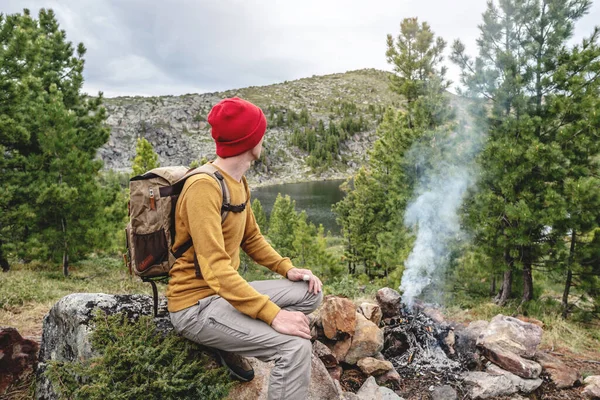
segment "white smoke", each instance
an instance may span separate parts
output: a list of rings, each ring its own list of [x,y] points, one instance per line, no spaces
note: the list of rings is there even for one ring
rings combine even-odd
[[[430,147],[418,143],[410,150],[415,153],[413,159],[429,161],[421,164],[431,166],[423,172],[415,190],[415,199],[407,207],[404,218],[404,224],[416,233],[416,239],[412,250],[404,264],[405,268],[400,287],[403,303],[411,308],[415,299],[436,279],[441,277],[450,260],[450,242],[464,239],[458,212],[468,189],[475,181],[474,159],[480,149],[483,137],[472,129],[472,124],[463,123],[461,127],[454,132],[445,136],[445,140],[436,144],[437,149],[433,152]],[[433,162],[434,157],[438,157],[442,157]]]

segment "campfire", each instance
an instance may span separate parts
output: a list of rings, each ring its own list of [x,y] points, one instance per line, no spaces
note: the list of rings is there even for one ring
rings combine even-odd
[[[401,304],[399,315],[384,320],[385,349],[383,355],[393,364],[395,369],[404,376],[415,375],[437,376],[442,381],[456,381],[460,373],[466,369],[454,349],[454,330],[450,325],[444,322],[436,322],[418,307],[411,309]]]

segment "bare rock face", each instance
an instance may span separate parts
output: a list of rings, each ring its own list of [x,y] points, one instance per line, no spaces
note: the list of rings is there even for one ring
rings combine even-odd
[[[469,395],[473,399],[485,399],[502,396],[508,396],[517,393],[518,390],[512,382],[506,377],[502,375],[492,375],[488,373],[480,371],[474,371],[470,372],[467,372],[462,375],[464,384],[467,386]]]
[[[325,336],[330,339],[337,340],[354,335],[356,326],[356,307],[352,301],[346,298],[333,296],[326,296],[324,300],[320,313],[321,320]]]
[[[600,398],[600,375],[595,375],[593,376],[589,376],[585,378],[584,383],[585,387],[582,393],[586,397],[591,399],[595,399]]]
[[[558,358],[544,352],[537,352],[536,357],[537,361],[541,364],[544,370],[548,372],[552,380],[558,389],[564,389],[573,387],[578,382],[581,380],[581,376],[577,370],[569,367]]]
[[[227,398],[230,400],[267,400],[269,378],[274,362],[264,363],[254,358],[248,358],[255,372],[255,376],[253,380],[249,382],[236,384],[231,390]],[[313,353],[311,361],[311,380],[307,400],[335,399],[339,399],[341,394],[334,383],[328,371],[316,355]]]
[[[493,375],[501,375],[507,377],[520,392],[525,393],[530,393],[534,391],[541,386],[543,382],[541,378],[533,379],[525,379],[518,376],[502,369],[495,365],[490,363],[487,367],[487,372]]]
[[[541,341],[543,331],[539,326],[514,318],[501,315],[497,315],[480,335],[477,341],[477,346],[488,359],[500,367],[521,377],[530,379],[538,377],[541,372],[542,368],[538,363],[528,360],[534,357],[538,346]]]
[[[381,375],[391,370],[393,370],[393,366],[391,362],[384,360],[380,360],[376,358],[370,357],[366,357],[361,359],[357,362],[357,366],[365,373],[369,375],[376,376]]]
[[[346,363],[354,365],[362,358],[373,356],[378,353],[383,349],[384,341],[383,331],[378,328],[374,323],[368,320],[361,313],[356,313],[357,324],[355,333],[352,339],[352,343],[350,348],[344,359]]]
[[[34,341],[23,338],[16,329],[9,327],[0,327],[0,396],[5,393],[10,384],[17,381],[24,373],[31,373],[37,362],[37,356],[39,345]]]
[[[324,344],[317,340],[313,342],[313,352],[323,363],[326,368],[334,367],[338,365],[338,361],[334,354],[332,354],[331,350]]]
[[[382,313],[381,308],[377,305],[365,302],[359,306],[358,311],[367,319],[374,323],[375,325],[379,326],[381,322],[383,314]]]
[[[399,314],[401,301],[401,296],[399,292],[390,288],[383,288],[378,290],[376,295],[376,299],[381,309],[384,318],[388,318],[393,317]]]

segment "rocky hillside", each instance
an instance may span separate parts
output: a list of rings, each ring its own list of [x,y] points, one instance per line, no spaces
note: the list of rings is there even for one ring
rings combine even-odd
[[[214,93],[153,97],[121,97],[106,99],[105,103],[109,117],[107,121],[111,128],[110,141],[98,152],[108,170],[129,171],[135,152],[136,139],[143,136],[152,144],[159,155],[161,165],[188,165],[203,158],[211,159],[216,155],[206,117],[213,105],[224,98],[236,96],[252,101],[264,110],[269,121],[264,157],[248,175],[255,185],[349,176],[359,166],[365,161],[366,152],[375,139],[375,130],[385,108],[390,105],[401,106],[401,98],[388,89],[389,73],[370,69],[308,78],[262,87],[251,87]],[[324,129],[329,133],[332,123],[340,141],[335,146],[338,150],[324,158],[325,151],[321,151],[321,156],[307,162],[310,152],[292,143],[303,142],[303,136],[312,129],[318,142]]]

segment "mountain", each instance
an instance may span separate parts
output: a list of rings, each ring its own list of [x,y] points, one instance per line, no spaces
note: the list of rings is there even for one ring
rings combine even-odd
[[[371,69],[321,76],[317,76],[266,86],[245,88],[213,93],[152,97],[121,97],[105,99],[111,133],[108,143],[99,150],[99,156],[103,159],[105,168],[120,171],[130,171],[137,138],[144,137],[153,145],[162,166],[173,165],[188,165],[203,158],[213,159],[215,150],[206,117],[213,105],[222,99],[235,96],[251,101],[263,109],[269,122],[265,140],[264,156],[247,175],[254,185],[321,179],[341,178],[351,175],[366,159],[366,153],[375,139],[376,128],[387,106],[401,106],[401,97],[390,91],[388,85],[390,73]]]

